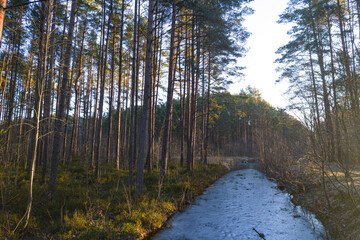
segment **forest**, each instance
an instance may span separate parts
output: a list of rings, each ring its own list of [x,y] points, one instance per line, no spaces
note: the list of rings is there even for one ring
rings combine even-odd
[[[236,66],[236,60],[246,55],[246,42],[250,34],[243,25],[245,18],[254,12],[247,4],[253,0],[105,0],[0,0],[0,176],[1,207],[0,212],[0,238],[81,239],[142,239],[162,227],[165,221],[177,211],[182,209],[214,181],[226,173],[227,169],[211,160],[215,157],[247,156],[259,159],[265,173],[286,185],[294,195],[316,188],[316,204],[303,202],[310,211],[316,211],[334,237],[348,236],[351,240],[359,236],[360,173],[359,143],[360,83],[359,78],[360,2],[356,0],[290,0],[287,8],[280,18],[279,23],[289,23],[293,26],[289,34],[292,40],[278,50],[279,81],[289,81],[292,104],[289,108],[297,113],[296,118],[283,109],[275,108],[262,99],[259,90],[249,87],[232,96],[227,89],[232,80],[241,78],[242,68]],[[340,223],[337,217],[346,212]]]

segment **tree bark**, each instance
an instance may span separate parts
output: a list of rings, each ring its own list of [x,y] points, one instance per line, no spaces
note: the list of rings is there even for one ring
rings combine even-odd
[[[95,177],[98,178],[100,174],[100,168],[101,148],[102,136],[103,112],[103,108],[105,89],[105,82],[107,66],[108,48],[109,42],[110,28],[110,24],[112,20],[113,8],[113,1],[111,0],[110,11],[110,15],[108,20],[107,29],[105,48],[105,58],[103,62],[103,64],[101,76],[100,91],[99,108],[99,118],[97,128],[96,140],[97,144],[96,145],[95,166]],[[105,14],[105,10],[104,8],[104,12]],[[104,3],[105,4],[105,0]],[[105,5],[104,6],[105,9]]]
[[[129,135],[129,182],[131,186],[133,183],[133,168],[135,160],[134,148],[135,148],[134,144],[134,140],[136,137],[134,131],[136,127],[135,116],[135,99],[136,77],[136,66],[137,60],[136,62],[137,56],[136,57],[137,35],[137,26],[138,0],[135,0],[134,19],[134,25],[133,42],[132,53],[133,51],[132,62],[132,67],[131,88],[130,110],[130,119],[129,128],[130,128]]]
[[[54,33],[56,26],[56,18],[57,0],[53,0],[53,7],[52,11],[53,11],[51,28],[50,33],[51,33],[50,40],[50,56],[49,73],[46,84],[45,88],[44,99],[44,133],[46,134],[44,138],[44,147],[43,163],[42,182],[45,183],[46,179],[47,169],[47,165],[49,161],[50,145],[50,137],[48,134],[51,128],[50,111],[51,113],[51,100],[52,86],[53,72],[54,72],[53,68],[55,64],[55,49],[54,45],[55,39],[55,33]]]
[[[170,131],[170,126],[169,128],[170,123],[172,106],[173,94],[173,77],[175,65],[174,67],[175,59],[174,60],[175,47],[175,38],[176,6],[176,0],[173,0],[172,7],[172,23],[171,27],[170,50],[169,62],[168,81],[168,86],[167,95],[166,110],[163,130],[162,143],[162,151],[160,163],[161,163],[160,172],[160,180],[162,181],[166,175],[167,165],[167,157],[168,143]]]
[[[0,0],[0,49],[1,47],[1,43],[2,37],[3,27],[5,15],[5,11],[7,0]]]
[[[83,82],[83,72],[84,46],[85,34],[87,26],[87,19],[85,15],[85,21],[83,24],[84,28],[82,34],[81,45],[78,60],[78,69],[77,76],[75,82],[75,104],[74,121],[70,145],[70,156],[72,159],[72,155],[77,154],[78,154],[78,130],[79,122],[80,106],[81,90]]]
[[[117,121],[118,119],[117,128],[116,149],[116,158],[115,156],[116,162],[116,167],[118,171],[120,168],[120,159],[121,139],[121,110],[122,112],[121,105],[121,101],[122,81],[122,70],[123,50],[123,45],[124,25],[124,16],[125,4],[125,0],[122,0],[121,19],[120,41],[119,58],[119,80],[118,87],[119,85],[118,93],[118,97],[117,102],[118,110]]]
[[[110,87],[109,92],[110,90],[109,97],[109,118],[108,116],[109,122],[108,134],[107,143],[107,157],[106,159],[108,164],[110,162],[111,158],[111,146],[112,128],[113,124],[112,126],[113,105],[114,91],[115,91],[114,86],[114,81],[115,61],[115,47],[116,31],[114,31],[112,35],[113,35],[112,44],[112,49],[111,68]]]
[[[208,152],[207,148],[208,148],[209,130],[210,111],[210,95],[211,77],[211,55],[209,52],[208,61],[208,75],[207,94],[207,98],[206,117],[206,123],[204,141],[204,163],[207,164],[207,160]]]
[[[148,18],[147,35],[146,51],[145,68],[145,79],[143,99],[143,108],[140,128],[141,126],[139,141],[140,139],[139,146],[139,151],[137,165],[136,194],[142,194],[143,190],[144,172],[144,165],[145,153],[147,144],[148,136],[147,137],[148,131],[148,125],[150,96],[150,92],[151,88],[150,88],[152,76],[152,58],[153,24],[154,4],[154,0],[149,0]]]
[[[71,58],[71,51],[72,47],[73,37],[75,22],[75,18],[77,7],[77,0],[73,0],[72,3],[70,17],[68,36],[64,60],[63,70],[63,74],[61,87],[59,95],[59,107],[57,111],[54,129],[54,133],[53,150],[51,162],[51,167],[49,184],[48,189],[49,198],[52,199],[55,193],[56,189],[56,184],[60,152],[63,142],[63,137],[62,133],[64,128],[64,123],[63,123],[65,111],[65,100],[67,93],[67,86],[68,82],[69,70]]]

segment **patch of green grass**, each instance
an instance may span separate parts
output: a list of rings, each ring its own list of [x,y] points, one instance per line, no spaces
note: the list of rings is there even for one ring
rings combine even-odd
[[[111,165],[102,167],[99,179],[94,178],[93,169],[89,169],[88,177],[85,163],[77,159],[65,166],[59,168],[56,196],[51,202],[47,201],[47,184],[41,184],[39,172],[35,178],[34,193],[34,199],[30,222],[25,232],[20,228],[11,237],[15,239],[20,238],[67,239],[141,239],[160,228],[170,216],[190,202],[207,187],[226,172],[224,167],[217,165],[198,165],[193,171],[189,172],[183,167],[174,162],[170,162],[166,178],[163,183],[159,182],[159,172],[146,173],[144,178],[145,190],[144,194],[140,196],[135,195],[134,187],[128,185],[128,172],[124,170],[116,171]],[[8,238],[23,215],[26,209],[28,189],[28,178],[25,169],[19,169],[17,184],[14,183],[14,171],[2,171],[4,181],[5,177],[11,180],[1,183],[0,188],[2,194],[0,214],[0,239]]]

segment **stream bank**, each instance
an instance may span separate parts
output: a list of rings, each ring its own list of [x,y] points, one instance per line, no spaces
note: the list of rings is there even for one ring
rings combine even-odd
[[[354,196],[350,197],[348,193],[344,191],[339,191],[342,189],[333,184],[337,181],[345,181],[338,172],[333,172],[327,171],[326,185],[328,201],[325,196],[321,178],[321,169],[311,161],[304,159],[299,159],[294,162],[290,162],[286,167],[282,164],[275,164],[266,169],[262,168],[261,171],[265,173],[269,178],[275,180],[293,196],[292,201],[295,205],[299,205],[308,211],[313,213],[322,223],[333,239],[350,240],[360,240],[360,210],[359,199],[354,198]],[[353,175],[358,177],[354,178],[354,183],[358,190],[360,190],[360,169],[353,168]],[[335,174],[338,174],[336,181]]]

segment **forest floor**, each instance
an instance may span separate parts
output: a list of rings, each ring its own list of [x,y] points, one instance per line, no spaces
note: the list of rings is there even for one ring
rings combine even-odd
[[[29,227],[25,231],[21,227],[13,234],[13,230],[26,210],[28,188],[28,179],[26,171],[20,169],[15,179],[15,169],[7,168],[0,171],[0,239],[142,239],[161,229],[165,222],[175,213],[190,203],[215,181],[232,169],[239,169],[253,159],[234,157],[209,157],[209,165],[198,165],[192,172],[188,173],[185,168],[171,162],[169,166],[168,176],[163,184],[159,184],[157,170],[150,174],[145,174],[145,194],[141,197],[136,196],[133,188],[129,187],[127,178],[128,172],[124,170],[115,171],[112,166],[103,166],[100,179],[96,180],[90,169],[87,181],[85,164],[80,161],[73,162],[69,166],[60,168],[59,173],[57,194],[52,202],[46,200],[46,184],[41,184],[40,178],[35,180],[34,201]],[[286,166],[279,167],[264,171],[270,179],[273,178],[293,196],[292,202],[296,205],[300,205],[316,215],[330,234],[334,239],[360,239],[360,168],[353,168],[352,175],[352,181],[346,181],[344,175],[341,171],[328,168],[327,189],[330,208],[324,196],[319,166],[305,160],[301,160]]]
[[[333,165],[326,167],[326,192],[327,198],[325,197],[321,171],[319,164],[315,164],[305,159],[301,159],[295,163],[290,164],[286,167],[273,167],[267,170],[263,170],[269,178],[275,178],[280,186],[285,187],[289,193],[293,195],[292,201],[295,205],[299,205],[315,214],[317,218],[321,221],[332,238],[337,239],[352,239],[356,240],[360,239],[360,167],[351,167],[351,178],[345,178],[345,175],[340,168]]]
[[[191,202],[216,180],[228,172],[227,168],[219,164],[197,165],[193,171],[187,172],[185,167],[181,167],[173,162],[169,162],[167,177],[161,185],[158,180],[159,171],[155,169],[152,173],[145,173],[145,193],[140,197],[135,195],[133,187],[129,187],[128,180],[128,172],[124,170],[117,171],[111,166],[103,166],[101,176],[97,181],[90,170],[87,178],[86,168],[84,162],[76,161],[65,167],[60,167],[58,176],[57,193],[51,202],[47,200],[47,184],[41,184],[40,178],[35,179],[34,192],[34,202],[28,227],[24,231],[22,223],[16,232],[13,231],[26,210],[28,189],[28,178],[25,170],[20,170],[15,178],[15,170],[8,167],[4,170],[0,170],[0,191],[1,195],[0,202],[0,239],[141,239],[161,228],[168,218]]]

